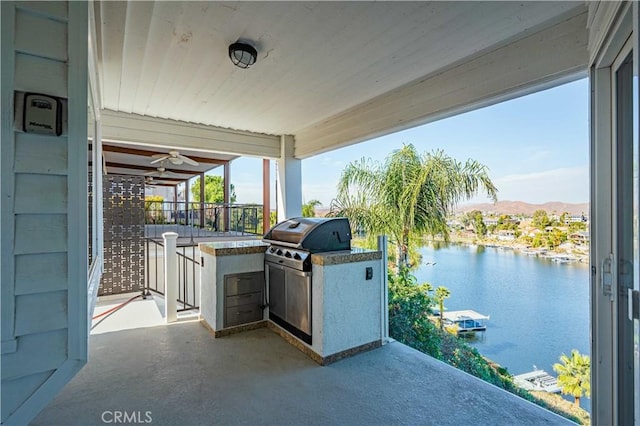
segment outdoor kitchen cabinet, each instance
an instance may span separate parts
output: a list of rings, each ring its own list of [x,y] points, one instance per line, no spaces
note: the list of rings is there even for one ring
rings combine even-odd
[[[225,241],[200,243],[199,247],[202,254],[200,298],[200,316],[204,326],[212,330],[217,337],[224,335],[229,329],[249,323],[259,322],[266,319],[265,314],[263,297],[264,293],[264,253],[268,245],[259,240],[247,240],[245,241]]]
[[[237,274],[229,274],[224,277],[224,326],[225,328],[239,325],[262,320],[263,318],[263,301],[264,275],[263,271],[252,272]]]

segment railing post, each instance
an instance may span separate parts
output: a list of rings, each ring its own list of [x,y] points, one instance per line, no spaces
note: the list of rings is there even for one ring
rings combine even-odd
[[[387,249],[388,243],[386,235],[382,235],[377,238],[378,251],[379,249],[382,253],[381,266],[382,275],[381,296],[381,339],[383,345],[389,342],[389,325],[388,290],[388,272]]]
[[[176,250],[178,234],[174,232],[167,232],[162,234],[164,241],[164,267],[165,289],[165,322],[169,323],[177,321],[177,306],[178,284],[179,280],[178,275],[178,256]]]

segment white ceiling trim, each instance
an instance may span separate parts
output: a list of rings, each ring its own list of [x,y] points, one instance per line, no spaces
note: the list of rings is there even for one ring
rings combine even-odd
[[[586,27],[587,12],[580,15],[443,72],[412,82],[296,133],[295,158],[305,158],[362,141],[437,120],[460,113],[506,100],[572,80],[586,74],[588,62]]]
[[[275,159],[280,157],[280,136],[269,135],[178,121],[144,116],[107,110],[102,110],[102,139],[106,140],[150,146],[194,150],[206,152]]]

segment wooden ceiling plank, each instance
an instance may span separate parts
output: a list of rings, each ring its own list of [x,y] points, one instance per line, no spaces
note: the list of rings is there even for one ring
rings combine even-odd
[[[101,32],[101,53],[104,90],[102,92],[103,100],[102,105],[107,108],[118,108],[122,74],[122,58],[124,39],[124,31],[122,30],[126,24],[126,12],[130,2],[100,2]]]
[[[122,73],[128,77],[122,80],[120,89],[119,110],[126,112],[132,112],[141,76],[149,34],[149,29],[152,21],[154,4],[153,2],[130,2],[127,11],[124,33],[124,38],[125,42],[123,52]]]
[[[133,113],[140,114],[156,115],[150,103],[150,99],[158,83],[159,76],[166,60],[167,49],[172,40],[176,17],[179,15],[181,8],[180,2],[175,2],[155,1],[153,4],[153,17],[148,32],[147,43],[144,50],[144,59],[132,111]]]

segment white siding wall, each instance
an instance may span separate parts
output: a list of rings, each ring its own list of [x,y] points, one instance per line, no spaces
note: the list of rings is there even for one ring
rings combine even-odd
[[[41,410],[86,362],[87,338],[87,245],[86,240],[87,218],[87,136],[87,5],[83,2],[2,2],[2,80],[1,85],[2,125],[1,166],[2,196],[1,200],[2,316],[2,422],[6,424],[26,424]],[[27,134],[14,127],[14,91],[34,92],[68,98],[66,133],[58,137]]]

